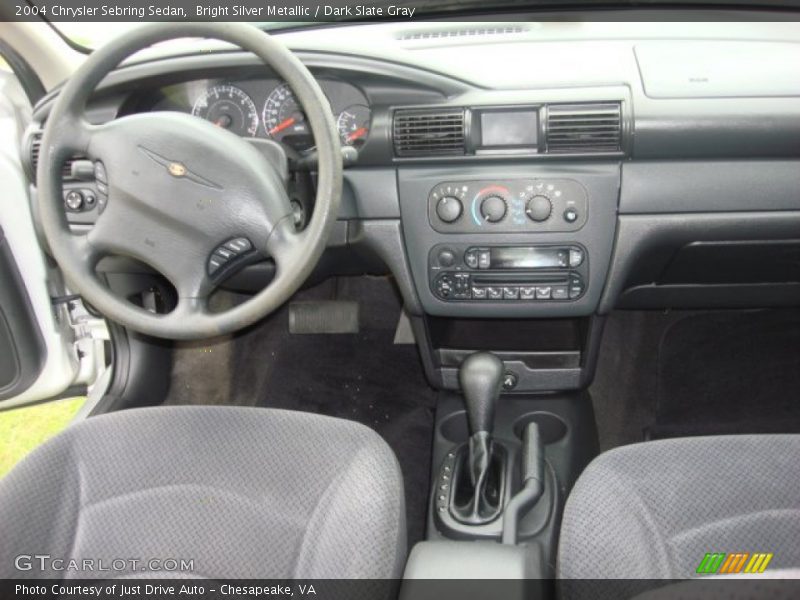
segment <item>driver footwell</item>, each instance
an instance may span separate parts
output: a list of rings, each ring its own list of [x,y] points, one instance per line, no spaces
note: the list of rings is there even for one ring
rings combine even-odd
[[[176,349],[172,385],[166,404],[221,404],[259,406],[305,411],[358,421],[373,428],[384,437],[396,454],[404,476],[409,548],[424,537],[436,394],[426,382],[416,345],[393,343],[402,304],[391,279],[379,277],[346,277],[331,280],[297,294],[294,301],[357,301],[359,305],[359,333],[292,335],[289,326],[289,307],[285,306],[270,317],[239,334],[208,342],[180,344]]]

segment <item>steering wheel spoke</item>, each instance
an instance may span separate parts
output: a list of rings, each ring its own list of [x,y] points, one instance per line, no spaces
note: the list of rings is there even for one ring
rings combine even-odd
[[[74,115],[70,119],[62,121],[54,130],[50,139],[51,146],[55,144],[61,147],[64,151],[72,156],[87,156],[87,151],[97,126],[92,125],[81,115]]]
[[[265,251],[275,261],[279,274],[283,271],[291,269],[301,259],[304,248],[304,237],[303,233],[298,233],[295,228],[293,218],[290,216],[281,220],[275,227],[267,240]]]

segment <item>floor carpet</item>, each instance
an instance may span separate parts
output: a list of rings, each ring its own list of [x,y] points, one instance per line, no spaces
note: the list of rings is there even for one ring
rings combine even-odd
[[[617,311],[607,318],[597,370],[591,390],[602,450],[655,438],[742,433],[800,433],[800,310],[760,310],[752,311]]]
[[[397,456],[404,476],[409,548],[424,537],[432,446],[435,393],[426,382],[416,345],[395,345],[393,341],[401,307],[400,299],[390,278],[349,277],[332,280],[298,294],[295,300],[358,300],[360,307],[360,331],[356,334],[315,335],[293,335],[289,333],[288,307],[284,307],[269,318],[239,334],[209,343],[182,345],[176,354],[169,404],[222,404],[273,407],[317,413],[358,421],[373,428],[388,442]]]
[[[734,311],[692,316],[675,323],[664,335],[659,356],[658,388],[655,423],[651,430],[652,437],[673,437],[681,435],[704,435],[738,433],[777,433],[800,432],[800,311],[773,310],[769,311]]]

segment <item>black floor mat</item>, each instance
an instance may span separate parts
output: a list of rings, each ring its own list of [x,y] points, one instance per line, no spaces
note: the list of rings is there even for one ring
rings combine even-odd
[[[287,306],[256,326],[215,346],[191,348],[178,363],[173,404],[190,402],[204,386],[205,373],[215,373],[214,357],[222,357],[229,365],[230,381],[217,403],[261,406],[313,412],[357,421],[373,428],[388,442],[397,456],[404,476],[409,547],[423,538],[428,498],[433,431],[435,394],[425,379],[416,345],[394,345],[393,340],[401,305],[392,281],[385,278],[352,277],[333,280],[299,294],[295,300],[358,300],[360,304],[360,332],[355,334],[315,335],[290,335]]]
[[[671,325],[662,338],[659,352],[657,396],[655,424],[649,431],[653,438],[712,434],[800,432],[800,312],[793,310],[719,312],[690,316]]]

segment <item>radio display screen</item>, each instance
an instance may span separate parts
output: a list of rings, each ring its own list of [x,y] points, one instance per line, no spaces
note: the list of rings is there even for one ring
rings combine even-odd
[[[485,111],[480,114],[481,126],[481,141],[480,146],[485,148],[496,147],[532,147],[537,145],[538,135],[538,114],[536,110],[527,109],[523,110],[515,110]]]
[[[568,252],[562,248],[506,247],[496,247],[491,249],[491,268],[502,269],[515,269],[560,268],[568,266],[569,262]]]

